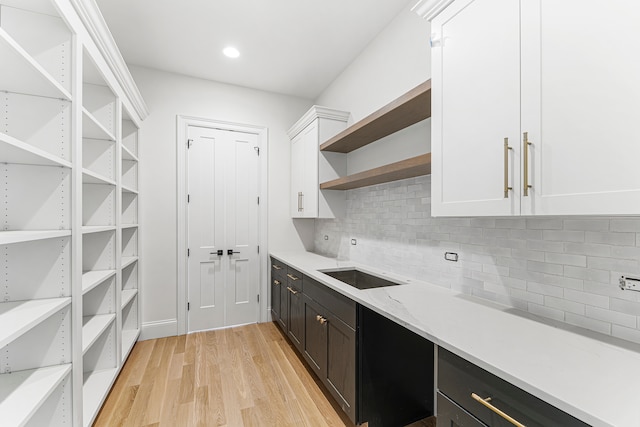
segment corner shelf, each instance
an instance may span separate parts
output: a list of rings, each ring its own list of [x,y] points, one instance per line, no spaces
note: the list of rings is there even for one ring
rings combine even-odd
[[[94,271],[87,271],[83,273],[82,278],[82,289],[83,295],[85,294],[116,274],[116,270],[96,270]]]
[[[71,371],[71,364],[20,371],[2,375],[3,379],[0,383],[0,410],[3,425],[13,426],[26,425],[33,415],[42,405],[56,388],[61,384]]]
[[[71,303],[71,297],[62,297],[64,298],[40,299],[0,303],[0,324],[4,325],[0,332],[0,348],[14,340],[65,307]]]
[[[103,334],[116,318],[116,314],[100,314],[96,315],[83,317],[82,338],[82,352],[83,356],[87,351],[98,339]]]
[[[85,372],[83,382],[83,425],[88,426],[92,424],[95,419],[102,404],[106,398],[118,373],[118,368],[110,368],[89,372]]]
[[[123,308],[127,306],[135,297],[137,294],[137,289],[124,289],[126,290],[122,290],[122,294],[121,299],[122,299],[121,306]]]
[[[363,119],[349,127],[319,146],[321,151],[348,153],[378,140],[423,120],[431,117],[431,80],[428,80],[415,88]]]
[[[0,67],[0,82],[2,82],[1,90],[19,93],[60,99],[71,100],[71,95],[36,61],[7,33],[4,29],[0,28],[0,56],[3,60],[2,67]]]
[[[65,160],[38,148],[32,146],[4,133],[0,132],[0,157],[3,163],[22,164],[44,166],[59,166],[67,168],[72,168],[71,163]]]
[[[419,176],[431,174],[431,154],[428,153],[408,159],[366,171],[344,177],[320,184],[320,190],[347,190],[388,182]]]

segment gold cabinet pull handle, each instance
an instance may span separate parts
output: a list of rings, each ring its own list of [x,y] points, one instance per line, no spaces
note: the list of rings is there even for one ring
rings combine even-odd
[[[274,284],[276,285],[280,285],[282,283],[278,280],[274,280]]]
[[[523,163],[524,169],[523,176],[524,180],[523,190],[523,194],[525,197],[528,196],[529,189],[532,188],[532,185],[529,185],[529,146],[533,144],[528,141],[528,132],[523,132],[523,152],[524,150],[523,156],[524,158]]]
[[[478,402],[500,416],[514,425],[518,427],[526,427],[525,425],[519,422],[512,417],[507,414],[494,406],[490,402],[492,397],[488,397],[484,399],[474,393],[471,393],[471,397]]]
[[[288,277],[293,280],[295,281],[299,280],[299,278],[295,276],[294,276],[291,274],[287,274],[287,278]]]
[[[323,317],[322,316],[318,314],[316,317],[316,320],[319,321],[321,321],[319,320]]]
[[[288,290],[294,295],[298,294],[298,291],[297,291],[290,287],[287,287]]]
[[[327,324],[327,319],[321,316],[319,320],[319,321],[323,326],[326,322]]]
[[[509,179],[508,181],[509,169],[509,161],[508,163],[509,151],[513,148],[508,145],[508,139],[506,136],[504,139],[504,198],[509,198],[509,190],[513,189],[508,185]]]
[[[276,270],[280,270],[283,268],[278,265],[274,264],[273,264],[272,267]]]

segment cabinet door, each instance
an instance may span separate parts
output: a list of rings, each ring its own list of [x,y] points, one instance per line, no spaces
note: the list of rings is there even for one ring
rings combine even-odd
[[[520,213],[520,143],[520,11],[519,0],[456,0],[432,22],[432,205],[432,216],[454,216],[513,215]],[[512,149],[505,152],[505,137]],[[505,192],[505,186],[514,188]]]
[[[640,62],[637,58],[640,47],[637,27],[640,20],[640,2],[613,0],[604,3],[593,0],[522,0],[522,132],[528,132],[529,145],[529,182],[532,186],[528,196],[523,198],[523,214],[640,214],[640,174],[637,169],[640,156],[640,139],[637,124],[640,112]]]
[[[287,333],[289,325],[289,319],[290,315],[289,313],[290,309],[289,304],[289,297],[290,293],[287,288],[286,282],[281,283],[280,300],[280,311],[278,321],[284,332]]]
[[[327,336],[327,367],[325,380],[323,381],[335,399],[351,420],[355,422],[356,347],[356,332],[328,311],[324,317],[328,320],[325,324]]]
[[[278,277],[272,277],[271,286],[271,305],[272,319],[277,322],[280,317],[281,293],[282,284],[282,280]]]
[[[292,141],[292,155],[291,160],[292,180],[291,184],[292,194],[291,205],[292,217],[297,218],[314,218],[318,217],[318,197],[319,191],[318,168],[319,145],[318,142],[318,120],[316,119],[295,137]]]
[[[303,355],[312,369],[322,381],[326,375],[327,359],[327,328],[326,309],[325,309],[305,295],[304,298],[304,314],[305,320],[304,331],[304,348]]]
[[[289,312],[288,335],[297,349],[302,352],[303,346],[304,322],[304,309],[303,296],[302,292],[290,286],[289,295]]]

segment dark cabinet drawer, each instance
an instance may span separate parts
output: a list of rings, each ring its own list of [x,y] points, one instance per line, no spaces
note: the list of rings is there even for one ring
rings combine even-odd
[[[286,277],[288,286],[295,290],[299,292],[303,292],[303,274],[298,271],[290,267],[287,267],[287,272]]]
[[[277,277],[281,279],[282,280],[286,280],[287,268],[287,266],[283,263],[274,258],[271,258],[271,277]]]
[[[440,392],[486,424],[491,426],[502,427],[510,427],[514,425],[476,399],[483,399],[493,406],[527,427],[541,427],[558,426],[569,427],[578,426],[582,427],[588,425],[566,413],[456,355],[440,347],[438,353],[438,388]]]
[[[331,312],[350,327],[356,329],[356,303],[352,300],[344,296],[322,284],[307,276],[304,276],[304,293],[312,299],[325,307],[329,308]]]

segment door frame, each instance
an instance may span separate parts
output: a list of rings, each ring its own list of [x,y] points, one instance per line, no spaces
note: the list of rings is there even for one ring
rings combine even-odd
[[[189,126],[194,126],[254,134],[258,136],[259,158],[259,169],[258,174],[260,182],[258,188],[260,202],[258,206],[258,244],[261,249],[258,258],[259,281],[258,292],[260,300],[258,304],[258,322],[264,322],[268,320],[267,291],[268,263],[267,250],[268,234],[267,230],[268,218],[268,129],[263,126],[250,125],[183,115],[177,115],[176,153],[177,163],[177,262],[177,334],[189,334],[187,318],[188,281],[187,234],[187,220],[188,216],[187,205],[187,144]]]

